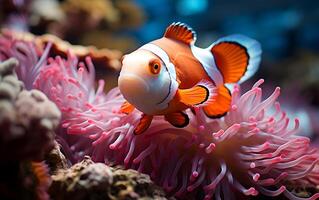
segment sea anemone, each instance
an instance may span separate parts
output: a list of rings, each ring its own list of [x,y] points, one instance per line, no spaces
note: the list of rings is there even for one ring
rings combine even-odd
[[[191,123],[186,129],[177,129],[170,126],[159,116],[147,132],[140,136],[135,136],[132,131],[136,120],[109,131],[105,130],[99,137],[93,137],[97,139],[93,144],[97,150],[92,153],[97,159],[101,159],[101,153],[105,162],[124,165],[129,168],[137,169],[141,172],[149,174],[160,185],[173,194],[182,197],[203,189],[205,193],[205,198],[226,199],[235,198],[229,191],[235,189],[245,195],[255,195],[261,193],[267,196],[277,196],[283,193],[289,198],[294,199],[292,193],[287,190],[285,185],[292,182],[296,185],[318,185],[318,175],[313,169],[319,161],[318,150],[309,148],[309,138],[293,135],[297,132],[299,121],[295,119],[295,129],[288,130],[289,119],[280,108],[279,103],[275,102],[280,92],[278,87],[270,97],[263,101],[261,99],[262,90],[258,87],[263,81],[261,80],[255,84],[251,90],[240,97],[238,86],[234,88],[231,111],[224,119],[215,120],[208,119],[200,109],[195,109],[195,114],[188,111]],[[276,113],[270,115],[268,111],[273,105],[276,109]],[[311,199],[319,198],[319,194],[315,194]]]
[[[100,80],[98,84],[98,88],[95,92],[95,70],[90,58],[88,56],[86,60],[86,65],[82,62],[78,62],[77,57],[69,51],[67,61],[58,56],[54,59],[52,58],[48,59],[48,64],[42,67],[46,70],[40,70],[39,76],[37,78],[34,82],[33,87],[43,91],[59,108],[62,112],[63,126],[69,126],[66,124],[70,123],[81,124],[80,129],[68,129],[68,132],[73,133],[77,131],[79,135],[82,129],[84,130],[90,128],[85,126],[87,126],[93,123],[92,121],[96,120],[96,122],[106,119],[111,121],[112,116],[109,115],[105,116],[103,108],[113,106],[106,101],[109,99],[109,95],[105,95],[103,91],[104,87],[104,81]],[[65,130],[62,126],[58,134],[58,141],[65,147],[64,150],[71,161],[75,162],[81,160],[84,155],[91,154],[90,149],[91,139],[81,137],[79,143],[78,142],[79,137],[77,136],[65,134]],[[103,111],[99,113],[95,113],[95,107],[99,105],[100,106],[99,111]],[[71,145],[73,150],[73,154],[66,149]]]
[[[25,88],[29,90],[33,88],[33,83],[38,75],[39,73],[39,68],[43,69],[43,65],[45,65],[51,45],[48,45],[46,49],[40,48],[34,41],[30,41],[22,39],[18,39],[14,37],[14,33],[8,30],[3,32],[0,36],[0,61],[3,61],[9,58],[14,58],[19,61],[19,65],[14,69],[19,79],[24,82]]]
[[[129,115],[119,114],[119,109],[124,100],[117,88],[105,95],[103,91],[104,82],[100,81],[97,91],[94,90],[94,69],[88,58],[87,67],[81,62],[77,68],[76,58],[69,54],[69,59],[65,61],[59,58],[52,60],[50,66],[41,72],[35,86],[44,92],[57,104],[64,114],[62,125],[68,134],[82,136],[83,141],[80,139],[69,148],[70,154],[84,150],[84,154],[90,154],[93,160],[113,164],[122,165],[150,175],[153,180],[173,195],[180,197],[200,195],[202,191],[205,195],[200,198],[231,199],[238,193],[255,196],[260,193],[267,196],[277,196],[283,193],[287,197],[291,199],[299,199],[285,187],[291,184],[298,186],[305,185],[314,187],[319,183],[317,170],[319,159],[318,150],[310,147],[308,138],[295,135],[298,130],[299,121],[295,118],[295,128],[288,129],[289,119],[276,101],[281,91],[277,87],[271,96],[262,101],[262,91],[260,87],[264,80],[258,81],[249,91],[240,96],[240,87],[236,85],[232,94],[232,103],[230,112],[223,118],[215,120],[207,118],[199,107],[187,112],[190,118],[190,125],[183,129],[174,128],[161,117],[156,117],[150,128],[143,134],[138,136],[134,135],[133,131],[140,118],[141,112],[135,111]],[[318,193],[309,198],[314,199],[319,197]],[[91,139],[93,145],[87,145]]]
[[[261,194],[272,197],[283,194],[290,199],[301,199],[286,187],[292,185],[296,187],[314,187],[319,184],[318,166],[319,160],[318,149],[310,147],[308,138],[296,135],[299,125],[299,119],[294,119],[294,127],[290,128],[289,118],[285,112],[281,110],[280,105],[277,101],[280,91],[279,87],[266,99],[262,101],[262,90],[260,86],[264,80],[258,81],[249,91],[241,95],[239,86],[235,85],[232,95],[231,109],[227,115],[220,119],[208,119],[200,108],[186,111],[190,119],[190,124],[182,129],[173,127],[160,116],[155,117],[151,126],[146,132],[141,135],[135,136],[133,131],[140,118],[141,113],[136,110],[129,115],[120,113],[119,109],[124,100],[117,87],[106,94],[103,92],[104,81],[100,80],[95,91],[95,70],[90,58],[86,58],[85,63],[79,62],[76,56],[69,52],[67,59],[58,57],[49,59],[47,63],[36,65],[37,74],[34,79],[30,79],[31,86],[42,91],[54,102],[62,112],[62,121],[58,137],[63,146],[63,150],[74,163],[86,155],[90,155],[94,161],[102,162],[124,166],[150,175],[154,181],[172,195],[183,198],[217,199],[233,199],[239,195],[254,196]],[[319,198],[319,192],[307,198],[311,200]]]

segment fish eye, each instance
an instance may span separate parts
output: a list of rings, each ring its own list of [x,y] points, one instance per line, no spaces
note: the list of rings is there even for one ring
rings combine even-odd
[[[157,59],[153,59],[155,60],[150,61],[149,66],[150,72],[153,74],[158,74],[160,72],[161,68],[161,64],[159,60]]]

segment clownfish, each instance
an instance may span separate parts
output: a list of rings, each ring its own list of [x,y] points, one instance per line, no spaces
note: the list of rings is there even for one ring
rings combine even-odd
[[[166,30],[163,37],[146,44],[133,52],[122,57],[122,67],[118,81],[120,91],[126,100],[121,107],[120,112],[128,114],[132,112],[135,108],[143,113],[134,131],[135,134],[141,134],[149,127],[154,115],[164,115],[165,120],[174,126],[182,128],[188,125],[189,121],[189,117],[183,110],[197,106],[202,107],[205,114],[211,118],[218,118],[223,116],[229,111],[231,102],[231,94],[224,84],[240,83],[251,77],[257,71],[261,58],[261,46],[257,41],[242,35],[230,35],[217,40],[205,49],[194,46],[196,39],[196,33],[188,25],[178,22],[170,25]]]

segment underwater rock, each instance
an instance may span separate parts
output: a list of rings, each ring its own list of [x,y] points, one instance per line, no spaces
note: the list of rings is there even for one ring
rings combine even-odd
[[[65,27],[73,32],[80,29],[82,34],[91,30],[94,26],[101,30],[104,27],[109,30],[112,30],[122,28],[136,28],[142,25],[145,20],[145,16],[144,11],[135,1],[129,0],[121,1],[99,0],[93,0],[89,1],[83,0],[67,0],[60,4],[65,13],[69,18],[65,23],[68,23],[69,27]],[[81,20],[84,15],[85,19]],[[79,33],[76,34],[79,35]]]
[[[72,199],[76,200],[85,199],[139,199],[166,199],[164,192],[151,181],[148,175],[141,174],[134,170],[127,170],[110,167],[102,163],[94,163],[87,155],[83,161],[74,165],[69,169],[63,170],[59,170],[56,175],[52,176],[53,181],[49,191],[52,198],[56,200],[65,199]]]
[[[51,179],[49,174],[47,166],[44,162],[18,161],[11,161],[13,162],[0,163],[0,170],[6,173],[2,173],[0,177],[0,199],[3,200],[28,200],[32,199],[43,200],[48,200],[50,199],[47,193],[48,188],[51,183]]]
[[[121,34],[118,34],[118,30],[126,30],[131,29],[133,30],[141,26],[144,22],[146,17],[143,10],[135,1],[129,0],[121,1],[99,0],[85,1],[87,0],[66,0],[61,3],[61,7],[67,17],[67,19],[58,24],[54,29],[49,30],[52,34],[57,35],[62,38],[69,41],[74,44],[89,45],[93,45],[99,48],[117,49],[125,52],[134,49],[139,44],[133,36],[125,36]]]
[[[51,183],[51,178],[49,175],[49,170],[47,166],[44,162],[31,162],[29,165],[31,170],[32,178],[35,180],[31,181],[33,182],[29,181],[29,184],[33,184],[33,191],[35,192],[36,198],[36,199],[41,200],[49,200],[50,198],[47,192],[49,187]]]
[[[101,163],[95,164],[89,159],[91,158],[88,158],[66,170],[61,170],[57,172],[57,174],[52,176],[53,182],[49,191],[53,199],[99,199],[103,199],[102,196],[106,199],[107,193],[112,181],[112,177],[110,168]],[[98,198],[93,198],[96,194]]]
[[[44,157],[42,156],[53,147],[54,131],[58,125],[60,120],[61,114],[55,104],[49,100],[42,92],[35,90],[27,91],[23,89],[23,83],[17,79],[14,73],[14,68],[18,63],[16,59],[10,59],[0,64],[0,128],[1,132],[0,137],[0,152],[2,156],[2,161],[13,160],[25,160],[23,159],[39,160]]]
[[[19,61],[25,57],[24,63],[19,64],[24,66],[17,69],[26,68],[27,72],[29,69],[36,68],[38,64],[39,66],[44,65],[43,61],[44,61],[49,57],[53,57],[60,56],[64,58],[67,57],[70,52],[76,56],[80,61],[85,61],[85,58],[89,56],[97,69],[104,73],[113,72],[119,71],[121,66],[120,57],[121,59],[122,53],[117,50],[112,50],[105,48],[99,49],[94,46],[89,46],[73,45],[68,42],[61,39],[54,35],[46,34],[40,36],[36,36],[30,33],[26,32],[22,32],[6,29],[2,29],[0,32],[0,42],[1,46],[0,51],[0,60],[6,59],[12,57],[16,57]],[[52,46],[50,47],[48,55],[46,55],[45,50],[49,42]],[[24,80],[26,77],[21,77],[18,72],[18,76],[20,80]],[[43,58],[41,61],[41,56]],[[33,73],[29,73],[29,75]]]
[[[51,49],[50,56],[55,57],[53,56],[57,56],[67,57],[68,52],[70,51],[76,55],[80,61],[84,61],[86,57],[89,56],[96,67],[101,69],[105,69],[118,71],[120,69],[121,65],[120,59],[122,55],[121,51],[116,50],[112,50],[105,48],[98,49],[94,46],[89,46],[73,45],[68,42],[61,39],[53,35],[47,34],[36,37],[37,43],[44,48],[45,44],[51,43],[53,44]]]
[[[60,22],[63,20],[65,20],[65,16],[57,0],[34,0],[31,2],[30,11],[30,16],[31,14],[30,20],[31,25],[36,25],[40,26],[40,25],[44,26],[44,25],[48,26],[53,22]]]
[[[61,7],[68,17],[80,17],[80,19],[84,17],[85,22],[86,22],[84,27],[91,27],[93,24],[98,25],[102,20],[107,22],[110,23],[114,23],[120,20],[120,14],[116,9],[114,6],[112,1],[108,0],[93,0],[89,1],[83,0],[65,0],[61,5]],[[78,25],[79,25],[78,29],[79,28],[84,25],[83,24],[83,19],[82,21],[82,25],[80,24],[73,24],[73,26]],[[69,23],[74,22],[74,21],[69,20]],[[84,14],[85,14],[85,18],[84,16],[80,16]]]
[[[20,1],[12,0],[0,0],[0,25],[3,27],[11,28],[19,30],[27,30],[28,28],[28,21],[29,13],[28,11],[32,0],[18,0]]]
[[[115,198],[112,199],[166,199],[165,194],[162,189],[161,189],[153,183],[148,175],[140,173],[135,170],[130,169],[126,170],[119,168],[111,168],[113,172],[113,183],[111,189],[111,193]],[[174,198],[169,198],[172,199]]]
[[[57,141],[54,141],[54,147],[49,153],[45,155],[45,160],[46,164],[48,164],[50,170],[50,174],[56,174],[58,170],[63,169],[67,169],[69,166],[69,162],[66,158],[64,154],[61,152],[61,148],[60,143],[59,145]]]

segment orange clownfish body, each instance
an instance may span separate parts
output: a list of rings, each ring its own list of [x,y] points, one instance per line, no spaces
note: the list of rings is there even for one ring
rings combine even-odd
[[[187,115],[183,111],[188,108],[196,106],[202,107],[207,116],[213,118],[221,117],[227,113],[230,107],[231,101],[230,93],[225,86],[226,83],[235,83],[244,81],[253,75],[257,69],[259,65],[261,57],[261,48],[257,41],[241,35],[233,35],[221,38],[205,49],[200,48],[195,46],[196,34],[191,28],[182,23],[173,23],[166,30],[164,37],[146,44],[135,51],[123,57],[122,68],[118,82],[120,90],[124,97],[127,101],[121,106],[121,111],[128,114],[136,108],[143,113],[139,123],[134,131],[136,134],[140,134],[146,130],[150,125],[154,115],[164,115],[166,120],[174,126],[179,127],[184,127],[188,125],[189,119]]]

